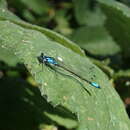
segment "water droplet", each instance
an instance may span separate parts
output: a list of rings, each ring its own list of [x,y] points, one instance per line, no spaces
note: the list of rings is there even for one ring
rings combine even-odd
[[[57,59],[62,62],[63,62],[63,59],[62,58],[58,56]]]

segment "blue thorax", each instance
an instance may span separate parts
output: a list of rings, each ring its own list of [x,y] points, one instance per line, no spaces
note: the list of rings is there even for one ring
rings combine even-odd
[[[49,63],[50,64],[57,65],[58,64],[56,60],[54,58],[46,56],[43,56],[43,61]]]

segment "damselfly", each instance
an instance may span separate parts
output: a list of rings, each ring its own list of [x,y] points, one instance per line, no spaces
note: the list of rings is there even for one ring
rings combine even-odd
[[[52,68],[54,67],[52,66],[56,66],[61,68],[65,70],[75,76],[88,83],[92,86],[96,88],[100,88],[100,85],[98,83],[94,82],[92,82],[79,75],[71,70],[64,66],[59,63],[58,62],[55,58],[44,55],[44,53],[41,53],[40,56],[37,57],[38,60],[40,64],[44,64],[49,67]]]

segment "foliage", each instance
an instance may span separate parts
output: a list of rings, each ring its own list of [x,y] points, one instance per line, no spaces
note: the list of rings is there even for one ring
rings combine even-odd
[[[86,0],[60,1],[56,0],[52,1],[42,0],[6,0],[0,0],[0,80],[1,90],[0,99],[1,124],[0,129],[5,130],[16,130],[14,129],[26,130],[30,129],[35,130],[52,130],[57,129],[62,130],[64,129],[69,130],[73,129],[80,130],[94,130],[98,129],[105,130],[126,130],[130,129],[130,123],[123,104],[120,98],[120,96],[128,108],[130,104],[130,62],[129,64],[130,56],[129,52],[130,30],[129,32],[130,22],[129,8],[130,2],[123,0],[119,2],[112,0],[107,1],[103,0],[94,1]],[[79,78],[60,68],[56,67],[54,70],[44,65],[39,65],[37,58],[42,52],[48,56],[62,59],[61,63],[81,76],[91,81],[97,82],[101,87],[101,89],[94,88],[89,84]]]

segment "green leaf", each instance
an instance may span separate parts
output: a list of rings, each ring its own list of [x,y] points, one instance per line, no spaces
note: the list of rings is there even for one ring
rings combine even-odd
[[[29,21],[35,21],[35,18],[30,11],[26,10],[24,10],[23,13],[24,18],[25,18]]]
[[[20,20],[20,18],[19,18],[15,15],[13,14],[5,8],[4,8],[0,6],[0,19],[5,19],[6,18],[14,20]],[[1,2],[0,4],[1,6]]]
[[[103,10],[107,17],[106,24],[106,26],[109,31],[113,37],[122,48],[123,52],[125,57],[130,57],[130,11],[129,13],[130,9],[128,7],[118,2],[111,0],[108,1],[104,0],[98,0],[101,5],[102,10]]]
[[[72,115],[72,113],[66,113],[62,111],[59,109],[55,108],[55,109],[40,95],[40,93],[36,87],[32,86],[25,81],[25,80],[18,78],[6,77],[0,79],[0,85],[1,83],[0,92],[0,105],[1,105],[0,109],[1,129],[8,129],[8,125],[10,128],[10,130],[16,129],[23,130],[34,129],[34,126],[36,130],[37,129],[42,126],[43,127],[45,127],[48,123],[52,125],[54,125],[54,121],[59,123],[55,123],[55,125],[61,124],[58,122],[60,118],[60,120],[64,120],[67,122],[64,122],[63,126],[70,128],[72,128],[76,127],[77,123],[77,121],[75,121]],[[70,122],[74,124],[72,124],[68,123]],[[8,108],[10,108],[10,112],[9,110]],[[7,118],[6,119],[6,120],[3,119]],[[48,114],[49,116],[46,115]],[[55,118],[54,116],[55,114]],[[53,116],[53,120],[52,118]]]
[[[58,10],[56,13],[55,19],[57,24],[57,25],[54,30],[61,33],[62,34],[66,35],[70,35],[72,32],[72,30],[69,26],[69,20],[70,19],[66,18],[66,10],[61,9],[63,10]]]
[[[0,8],[6,9],[7,8],[7,4],[5,0],[0,0]]]
[[[108,77],[112,78],[114,73],[114,70],[107,65],[103,62],[103,63],[98,60],[94,59],[95,58],[90,58],[92,62],[96,65],[107,75],[108,75]]]
[[[106,29],[102,26],[89,27],[85,26],[83,27],[82,27],[76,30],[72,35],[72,40],[76,42],[80,47],[85,49],[86,50],[90,53],[96,55],[104,56],[108,56],[116,54],[120,52],[120,49],[118,45],[114,42],[112,38],[108,33]]]
[[[74,120],[67,118],[60,117],[59,115],[54,114],[45,112],[44,114],[48,117],[55,121],[60,125],[64,126],[69,129],[74,128],[77,126],[77,122]]]
[[[27,7],[36,13],[40,15],[41,15],[46,12],[47,12],[49,8],[49,4],[48,4],[47,0],[21,0],[21,4],[22,2],[25,6],[26,4],[26,8]]]
[[[91,8],[91,4],[93,4],[93,1],[89,0],[81,0],[83,1],[79,0],[73,0],[74,6],[75,15],[78,23],[81,25],[95,26],[99,25],[103,25],[105,18],[104,14],[102,12],[97,4],[95,4],[93,8]]]
[[[5,47],[3,46],[2,48],[0,45],[0,61],[5,61],[3,62],[11,66],[16,66],[16,65],[19,61],[17,57],[9,50],[2,49]],[[0,43],[1,43],[1,42],[0,41]]]
[[[42,95],[47,97],[47,101],[56,107],[60,105],[66,109],[70,110],[71,112],[76,114],[79,122],[78,127],[79,130],[96,129],[100,129],[104,130],[105,129],[115,130],[130,129],[130,123],[122,102],[121,101],[115,91],[111,86],[113,86],[109,82],[105,74],[88,60],[88,59],[82,56],[68,48],[58,43],[58,40],[53,39],[53,40],[34,28],[27,28],[21,24],[18,25],[13,22],[4,20],[0,22],[0,46],[4,45],[4,49],[11,50],[19,59],[23,61],[29,71],[33,76],[38,84]],[[55,72],[51,69],[44,65],[43,66],[43,71],[37,60],[37,56],[39,56],[41,52],[44,52],[46,55],[54,57],[60,57],[64,62],[67,65],[75,72],[89,80],[99,83],[102,89],[98,89],[93,87],[87,83],[82,81],[79,79],[71,75],[64,75],[69,73],[63,71],[63,73]],[[91,95],[83,89],[83,85],[91,94]]]
[[[33,29],[39,31],[48,37],[52,40],[58,41],[56,42],[58,43],[65,46],[66,47],[77,53],[78,53],[83,56],[85,56],[84,52],[82,52],[84,51],[80,49],[80,47],[75,44],[71,41],[55,32],[52,31],[45,28],[42,28],[38,26],[29,24],[21,20],[17,17],[7,10],[4,10],[0,8],[1,13],[0,14],[0,20],[9,20],[14,23],[28,29]]]
[[[129,77],[130,79],[130,70],[124,70],[126,71],[121,70],[120,71],[116,73],[114,77],[116,78],[123,77]]]

